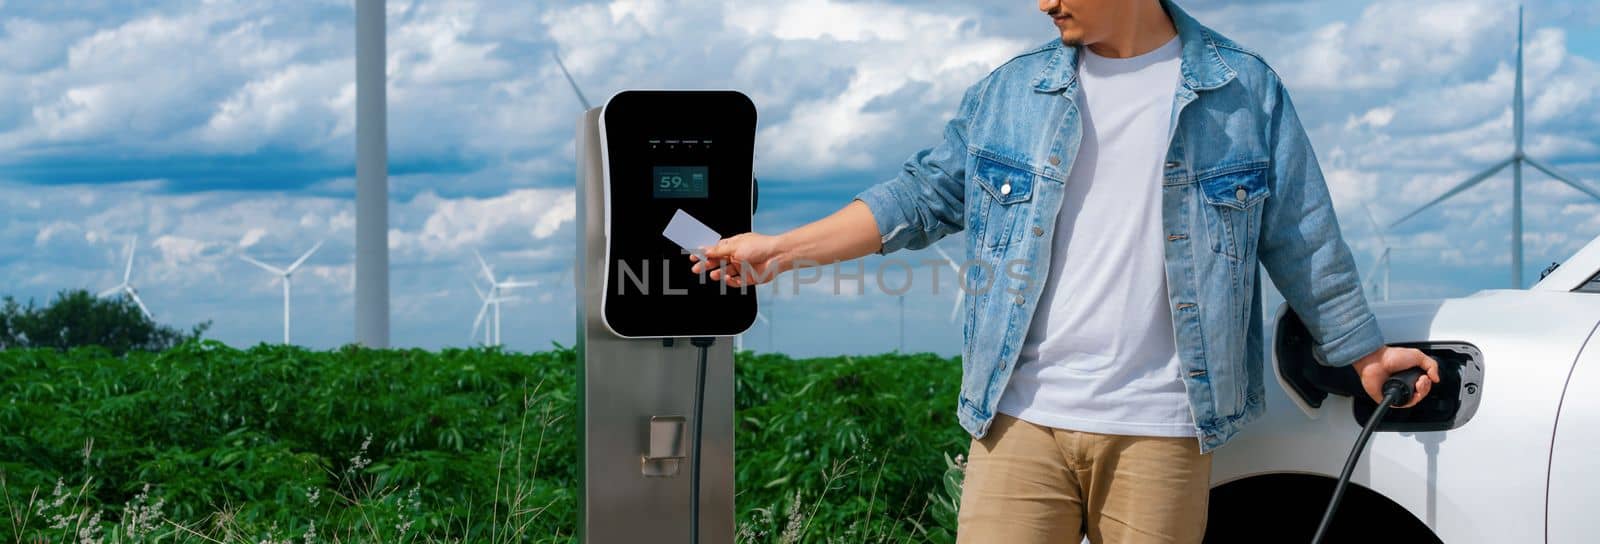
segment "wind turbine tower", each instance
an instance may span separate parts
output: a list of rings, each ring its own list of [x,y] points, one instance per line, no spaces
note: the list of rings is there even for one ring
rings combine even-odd
[[[355,290],[355,342],[370,348],[388,348],[390,339],[390,304],[388,230],[386,55],[386,0],[356,0],[356,227]]]

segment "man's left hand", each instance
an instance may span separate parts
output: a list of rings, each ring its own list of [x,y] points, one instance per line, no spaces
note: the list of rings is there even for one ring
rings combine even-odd
[[[1416,404],[1430,392],[1432,385],[1438,382],[1440,378],[1437,361],[1417,349],[1385,346],[1361,358],[1352,365],[1368,395],[1376,402],[1383,402],[1382,385],[1391,375],[1415,367],[1422,367],[1426,373],[1418,378],[1413,396],[1404,403],[1396,406],[1400,408],[1408,408]]]

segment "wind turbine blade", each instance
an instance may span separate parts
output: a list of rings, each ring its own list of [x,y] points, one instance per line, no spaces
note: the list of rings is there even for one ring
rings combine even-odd
[[[1376,221],[1375,216],[1370,207],[1366,201],[1362,201],[1361,205],[1370,224],[1374,227],[1374,231],[1380,242],[1383,247],[1388,247],[1388,243],[1384,234],[1384,230],[1380,223]]]
[[[471,283],[473,289],[480,299],[485,300],[489,298],[482,289],[478,286],[474,279]]]
[[[515,281],[509,280],[498,284],[498,285],[502,290],[518,288],[529,288],[539,286],[538,282],[522,281]]]
[[[474,249],[473,252],[479,264],[484,275],[488,280],[491,285],[491,288],[497,287],[498,285],[491,268],[478,250]]]
[[[1372,274],[1363,277],[1366,278],[1362,284],[1364,294],[1368,288],[1376,290],[1379,285],[1380,279],[1376,274],[1377,266],[1381,264],[1381,260],[1375,263],[1371,270]]]
[[[286,268],[286,273],[292,273],[296,270],[313,254],[323,245],[324,241],[320,241],[290,265]]]
[[[1362,275],[1362,277],[1367,279],[1366,284],[1372,284],[1377,282],[1379,269],[1383,263],[1385,255],[1384,252],[1380,252],[1379,256],[1375,258],[1371,264]]]
[[[558,52],[551,52],[560,70],[576,95],[586,112],[592,108],[591,104],[584,95],[573,77],[565,66]]]
[[[143,314],[149,319],[153,320],[154,318],[152,313],[148,309],[137,294],[137,292],[129,286],[125,291],[132,299],[140,309]]]
[[[127,283],[124,283],[114,287],[106,289],[102,291],[97,294],[97,298],[101,298],[117,293],[122,292]]]
[[[950,265],[951,269],[959,275],[960,271],[960,267],[953,258],[949,256],[947,252],[937,245],[933,245],[933,249]]]
[[[492,302],[491,300],[485,299],[474,321],[471,333],[469,335],[469,339],[475,339],[489,308]]]
[[[240,259],[280,276],[285,274],[285,271],[276,267],[266,264],[247,255],[239,255]]]
[[[1554,179],[1582,192],[1600,201],[1600,192],[1585,185],[1570,177],[1556,171],[1551,167],[1535,159],[1525,156],[1524,159],[1527,163]]]
[[[131,273],[135,252],[136,254],[138,236],[134,235],[133,239],[129,242],[128,249],[128,256],[125,268],[125,272],[123,282],[125,284],[129,282],[131,278]]]
[[[934,245],[933,248],[946,262],[956,274],[957,287],[954,294],[954,303],[949,318],[950,322],[954,322],[958,316],[964,298],[961,287],[963,281],[961,277],[961,268],[949,254],[938,245]]]
[[[1392,228],[1427,209],[1464,191],[1482,182],[1500,171],[1513,162],[1515,159],[1506,159],[1471,177],[1459,184],[1440,196],[1391,223],[1388,227]]]

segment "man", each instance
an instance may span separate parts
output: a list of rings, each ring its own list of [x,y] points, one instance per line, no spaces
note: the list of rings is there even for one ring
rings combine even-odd
[[[1263,350],[1259,268],[1264,268],[1319,342],[1319,353],[1330,366],[1352,366],[1374,400],[1385,377],[1407,368],[1426,367],[1410,406],[1425,396],[1439,377],[1434,362],[1416,350],[1387,347],[1364,298],[1349,249],[1342,240],[1322,175],[1281,80],[1261,58],[1195,21],[1168,0],[1039,0],[1060,31],[1059,38],[1009,61],[968,90],[941,144],[913,155],[896,178],[870,188],[832,216],[776,236],[747,233],[721,241],[694,269],[735,287],[759,283],[802,263],[828,263],[907,248],[921,248],[965,228],[968,261],[963,280],[969,289],[958,420],[973,437],[959,515],[961,542],[1184,542],[1200,542],[1204,529],[1212,452],[1263,412]]]

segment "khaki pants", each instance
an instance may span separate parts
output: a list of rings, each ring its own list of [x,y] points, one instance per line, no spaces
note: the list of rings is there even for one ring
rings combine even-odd
[[[984,439],[972,441],[959,511],[958,544],[1080,543],[1085,535],[1092,543],[1200,543],[1204,534],[1212,456],[1200,454],[1196,439],[1120,436],[1053,429],[999,414]]]

